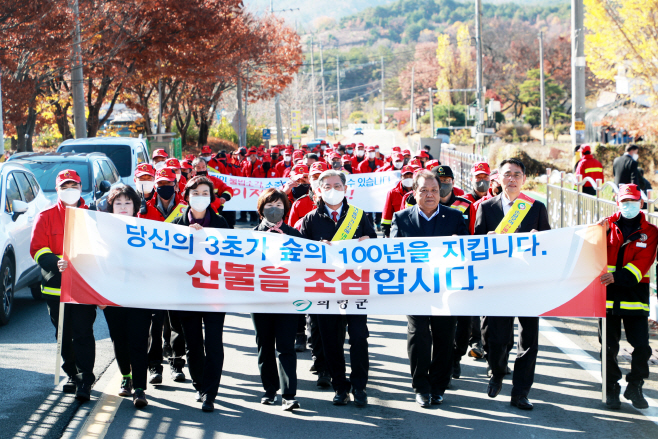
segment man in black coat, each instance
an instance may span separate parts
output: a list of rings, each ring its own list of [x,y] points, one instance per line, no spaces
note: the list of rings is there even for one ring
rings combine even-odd
[[[425,409],[432,404],[442,404],[443,395],[449,383],[453,361],[453,347],[457,320],[457,316],[407,316],[408,326],[407,345],[412,377],[412,385],[416,394],[416,402]],[[413,190],[417,204],[394,214],[391,227],[391,237],[418,237],[468,235],[468,228],[460,211],[446,206],[440,206],[440,184],[436,174],[425,169],[414,174]]]
[[[514,158],[502,161],[499,168],[499,179],[503,190],[501,194],[483,202],[477,211],[474,231],[475,235],[498,233],[520,233],[550,230],[546,206],[542,203],[531,199],[521,193],[521,188],[525,182],[525,166],[520,160]],[[531,410],[533,406],[526,397],[533,383],[538,347],[539,317],[518,317],[519,325],[519,339],[513,377],[513,387],[511,395],[511,405],[526,410]],[[489,397],[494,398],[500,393],[504,376],[507,371],[508,356],[513,344],[514,317],[483,317],[482,322],[483,347],[492,374],[487,392]],[[519,216],[520,222],[510,226],[509,219],[512,214],[527,211],[526,216]],[[504,218],[507,226],[497,231]]]
[[[637,145],[631,144],[626,147],[625,152],[622,156],[616,158],[613,163],[613,171],[614,181],[617,186],[621,184],[633,184],[640,185],[641,180],[640,175],[638,170],[639,148]]]
[[[364,407],[367,403],[366,387],[369,367],[367,315],[322,314],[317,317],[327,367],[331,376],[335,394],[333,405],[346,405],[350,400],[350,389],[354,395],[355,405]],[[377,236],[369,216],[360,209],[349,205],[345,197],[346,185],[346,175],[341,171],[329,170],[322,173],[318,179],[321,196],[316,209],[307,214],[303,219],[300,231],[304,238],[321,242],[330,245],[332,240],[356,239],[360,241]],[[345,358],[343,348],[344,341],[343,322],[344,317],[347,321],[347,329],[349,334],[351,369],[350,380],[346,378]]]

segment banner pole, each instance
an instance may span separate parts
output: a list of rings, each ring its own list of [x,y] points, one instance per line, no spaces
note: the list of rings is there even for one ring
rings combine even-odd
[[[62,345],[63,335],[64,313],[65,303],[60,302],[59,307],[58,327],[57,338],[57,347],[56,360],[55,373],[54,384],[56,387],[59,383],[60,378]]]
[[[607,318],[603,316],[602,321],[602,402],[605,403],[607,398],[607,335]]]

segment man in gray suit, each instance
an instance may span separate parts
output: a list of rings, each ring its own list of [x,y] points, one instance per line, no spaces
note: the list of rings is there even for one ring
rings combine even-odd
[[[407,342],[412,378],[412,385],[416,394],[416,402],[425,409],[432,404],[442,404],[443,395],[450,381],[453,358],[453,349],[457,316],[408,316],[408,337]],[[391,226],[391,238],[466,235],[470,234],[461,212],[446,206],[440,206],[440,185],[435,173],[422,169],[415,174],[412,187],[417,204],[394,214]]]

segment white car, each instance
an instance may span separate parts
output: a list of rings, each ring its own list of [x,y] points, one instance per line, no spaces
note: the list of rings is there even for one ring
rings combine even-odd
[[[0,267],[0,325],[8,324],[13,306],[14,292],[25,287],[30,287],[34,298],[41,298],[40,284],[41,278],[41,269],[34,261],[29,252],[32,228],[38,213],[45,209],[51,204],[42,191],[33,173],[20,164],[9,162],[0,164],[0,224],[0,241],[2,252],[2,257]]]

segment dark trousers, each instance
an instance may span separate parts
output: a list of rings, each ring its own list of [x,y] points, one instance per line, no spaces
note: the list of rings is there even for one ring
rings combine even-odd
[[[483,346],[488,363],[492,371],[492,379],[501,383],[507,371],[509,353],[513,345],[514,325],[514,317],[483,317],[482,322],[482,334]],[[519,331],[519,338],[517,348],[517,355],[514,367],[512,396],[527,396],[534,381],[535,368],[538,350],[539,317],[518,317]]]
[[[183,334],[183,330],[179,312],[171,311],[167,311],[171,335],[170,342],[172,350],[172,355],[168,360],[170,366],[182,368],[185,364],[185,360],[184,355],[186,355],[186,340]]]
[[[620,346],[622,323],[624,328],[627,340],[634,349],[632,353],[631,362],[631,371],[626,376],[626,382],[642,385],[649,376],[649,369],[648,362],[651,356],[651,349],[649,342],[648,320],[646,316],[630,316],[608,315],[606,332],[607,336],[607,385],[609,389],[622,378],[622,373],[619,367],[617,357]],[[602,326],[599,320],[599,340],[601,343]]]
[[[369,335],[366,315],[318,315],[318,323],[328,372],[331,376],[333,388],[337,392],[349,391],[351,387],[358,390],[365,390],[368,378],[369,363],[367,339]],[[344,339],[341,334],[344,323],[345,318],[349,335],[351,372],[349,381],[346,377],[346,367],[344,351]]]
[[[408,321],[407,348],[410,361],[413,388],[416,393],[433,394],[443,394],[450,381],[453,360],[454,341],[457,317],[453,316],[407,316]]]
[[[186,351],[189,370],[195,389],[200,393],[204,401],[213,402],[217,395],[222,373],[224,360],[223,337],[224,322],[226,313],[218,312],[173,311],[169,313],[176,315],[181,324],[186,343]]]
[[[481,342],[480,317],[478,316],[459,316],[457,319],[454,348],[453,360],[456,361],[460,360],[468,351],[468,347],[476,343]]]
[[[223,216],[226,220],[230,228],[234,228],[236,221],[236,212],[234,211],[226,211],[222,210],[221,212],[221,216]]]
[[[301,335],[305,335],[306,331],[306,320],[307,316],[305,315],[298,315],[298,323],[296,333],[301,336]]]
[[[62,357],[63,363],[62,368],[69,377],[73,377],[80,384],[84,383],[90,386],[94,383],[95,379],[93,371],[95,360],[95,341],[93,327],[96,316],[96,305],[66,304],[64,308],[64,320],[62,338]],[[57,339],[60,300],[60,296],[46,296],[46,302],[51,321],[55,327]]]
[[[309,328],[312,358],[316,371],[321,372],[327,371],[324,350],[318,322],[318,315],[307,315],[307,323]],[[342,328],[342,339],[341,346],[344,344],[346,327],[343,321]]]
[[[162,334],[163,346],[166,346],[171,347],[171,330],[170,323],[168,318],[163,318],[163,325]]]
[[[166,311],[158,310],[154,310],[152,314],[148,345],[148,357],[149,369],[157,373],[162,374],[163,370],[162,364],[163,356],[163,324],[165,320]]]
[[[582,192],[586,194],[590,194],[591,195],[596,196],[596,191],[593,187],[589,186],[583,186],[582,188]]]
[[[113,344],[115,355],[121,373],[125,376],[132,374],[133,388],[147,390],[147,371],[149,367],[148,353],[149,333],[153,311],[148,309],[113,307],[108,306],[103,310]]]
[[[258,362],[262,383],[266,393],[275,394],[280,388],[284,399],[294,399],[297,388],[295,339],[300,315],[290,314],[275,314],[255,313],[251,315],[254,326],[258,351]],[[280,368],[277,368],[277,351]]]

